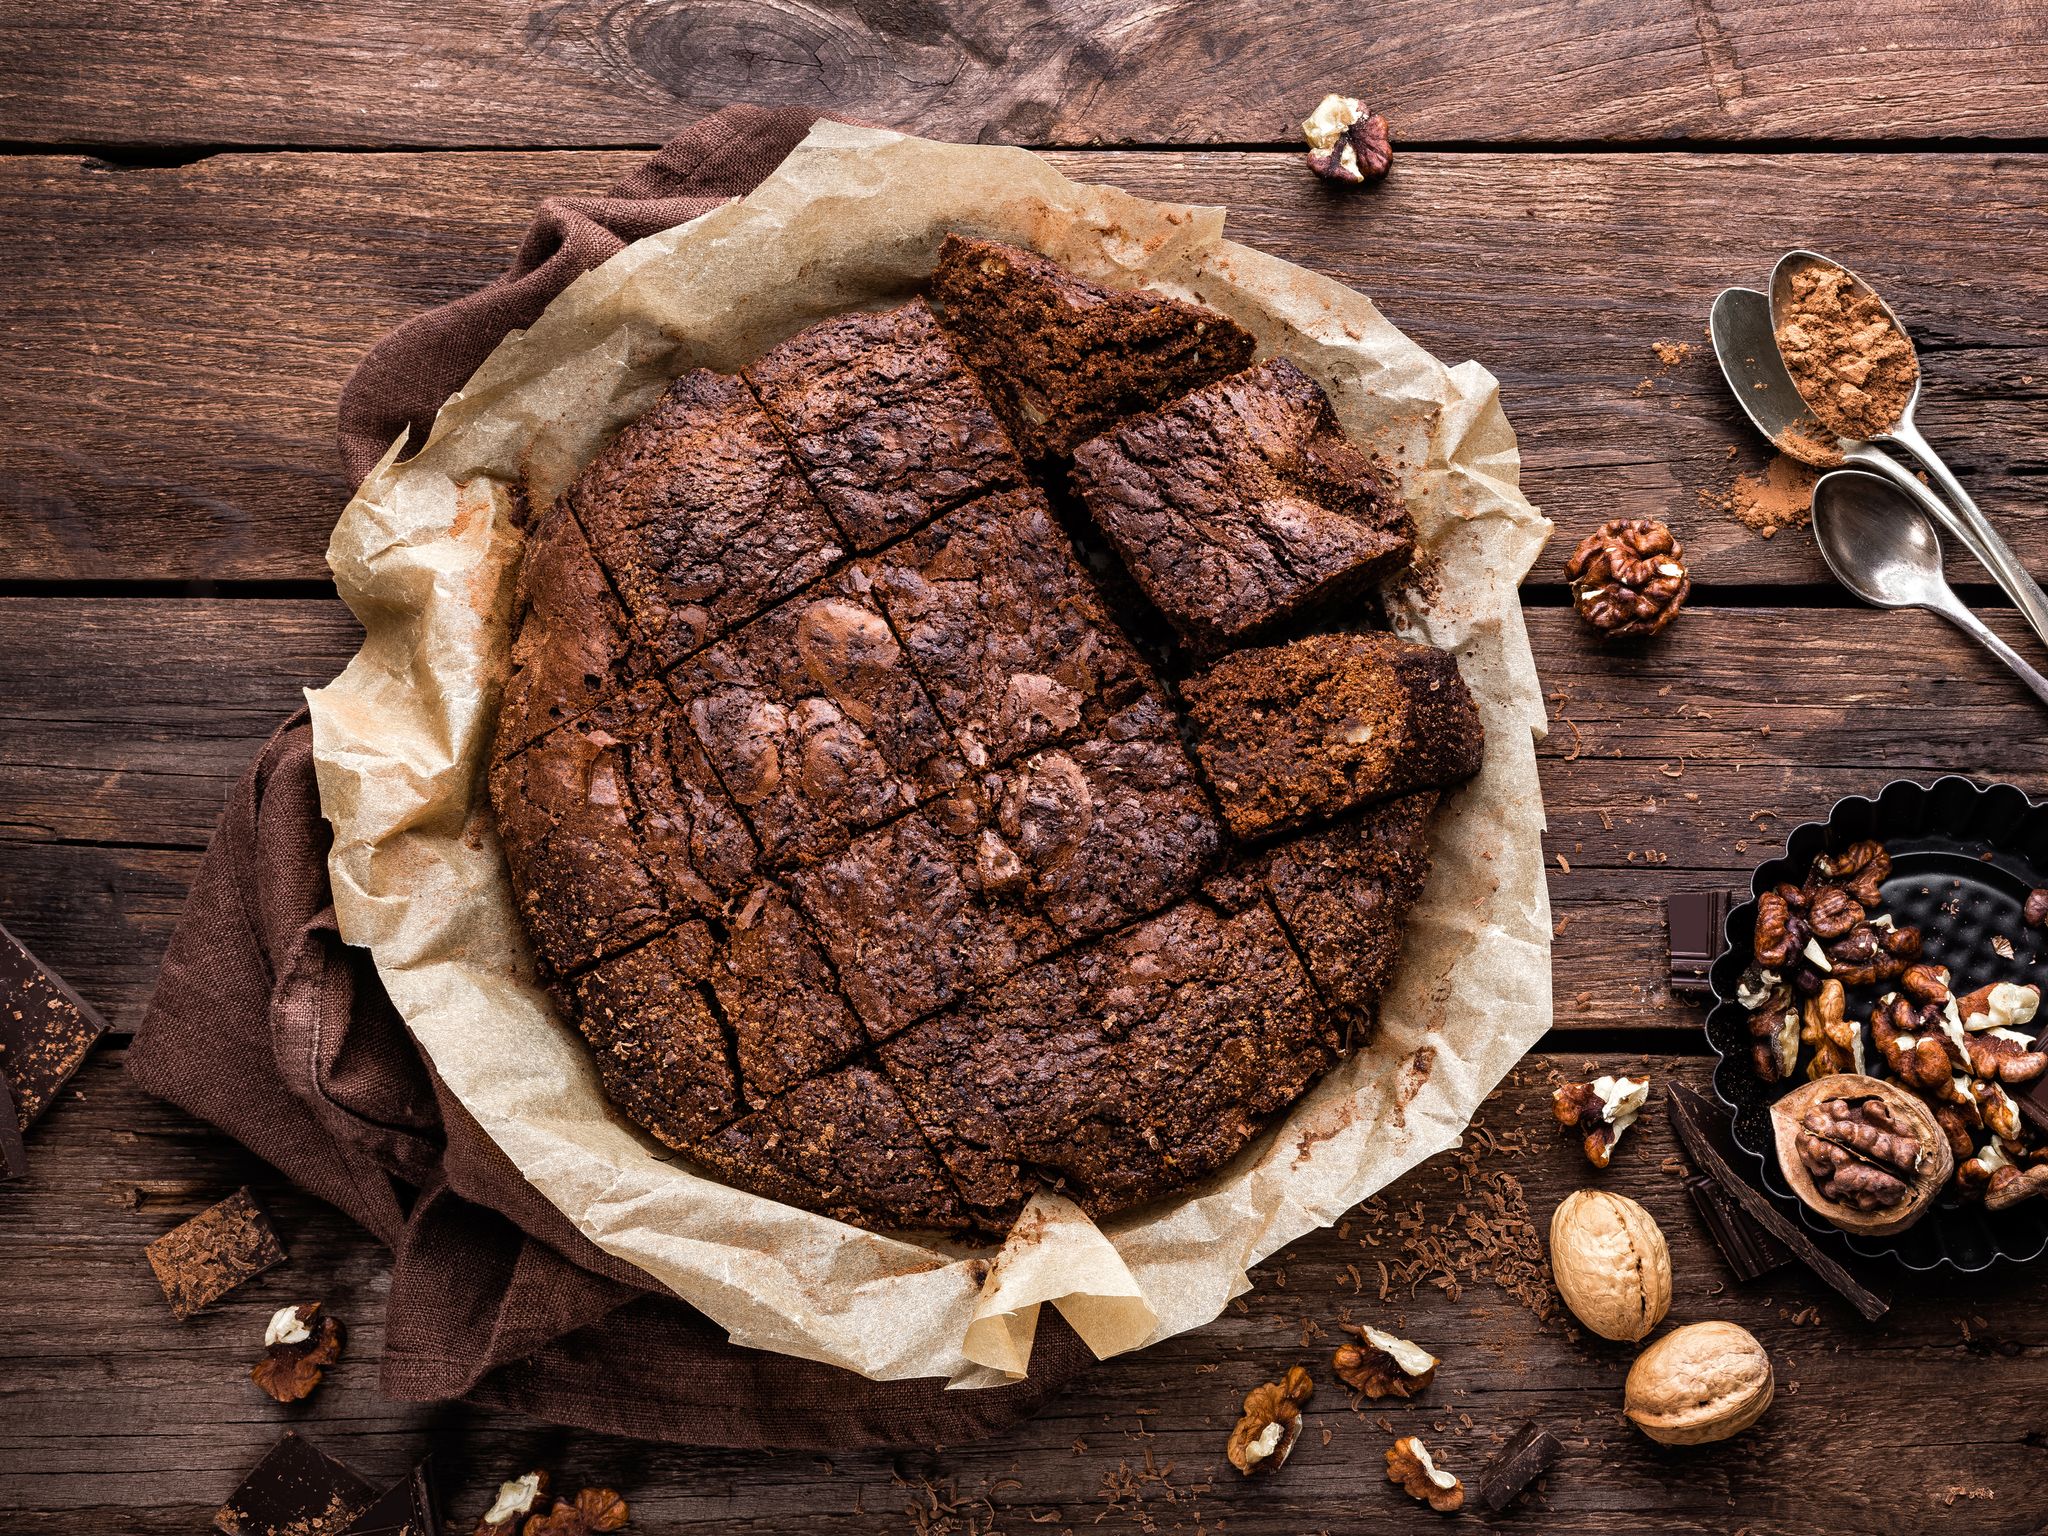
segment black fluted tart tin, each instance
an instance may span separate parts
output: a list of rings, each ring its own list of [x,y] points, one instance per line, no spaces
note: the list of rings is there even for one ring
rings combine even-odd
[[[1779,1170],[1769,1110],[1776,1098],[1805,1082],[1804,1063],[1788,1082],[1765,1084],[1752,1069],[1749,1013],[1736,998],[1737,981],[1751,961],[1759,895],[1782,883],[1801,884],[1819,853],[1837,853],[1864,839],[1883,843],[1892,861],[1882,907],[1900,924],[1922,928],[1924,961],[1948,966],[1962,991],[1993,981],[2033,982],[2048,993],[2048,934],[2023,926],[2022,913],[2027,892],[2048,885],[2048,803],[2036,802],[2014,785],[1947,776],[1929,784],[1895,780],[1874,796],[1840,799],[1824,821],[1803,823],[1788,834],[1783,852],[1752,872],[1749,899],[1728,912],[1723,949],[1708,973],[1714,999],[1705,1027],[1718,1058],[1713,1081],[1716,1094],[1733,1113],[1735,1140],[1761,1167],[1765,1188],[1794,1206],[1808,1228],[1840,1238],[1859,1256],[1893,1258],[1910,1270],[1980,1271],[2002,1259],[2025,1263],[2048,1251],[2048,1200],[2035,1198],[1997,1213],[1947,1194],[1911,1229],[1885,1237],[1842,1234],[1797,1200]],[[1867,1033],[1872,1004],[1891,984],[1848,989],[1849,1017],[1864,1020],[1866,1062],[1874,1075],[1888,1075]],[[2011,960],[1993,946],[1998,938],[2011,945]],[[2032,1028],[2048,1029],[2048,1006]]]

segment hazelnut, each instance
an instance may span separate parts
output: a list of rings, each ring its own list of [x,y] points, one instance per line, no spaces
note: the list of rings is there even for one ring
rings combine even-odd
[[[1550,1232],[1550,1256],[1557,1289],[1575,1316],[1591,1331],[1611,1340],[1637,1342],[1649,1334],[1667,1314],[1671,1298],[1671,1267],[1667,1244],[1656,1222],[1642,1206],[1625,1196],[1586,1188],[1569,1195],[1554,1212]]]
[[[1660,1443],[1678,1445],[1707,1443],[1732,1437],[1753,1425],[1771,1403],[1775,1381],[1766,1351],[1748,1331],[1730,1322],[1710,1321],[1682,1326],[1654,1343],[1637,1358],[1626,1378],[1623,1412],[1643,1433]]]

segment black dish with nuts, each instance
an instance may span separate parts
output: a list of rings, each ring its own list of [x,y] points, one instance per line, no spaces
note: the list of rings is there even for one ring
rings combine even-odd
[[[2048,1051],[2034,1048],[2048,1015],[2035,1016],[2048,975],[2048,810],[2014,787],[1949,776],[1929,785],[1897,781],[1875,796],[1842,799],[1825,821],[1795,828],[1782,854],[1753,872],[1750,900],[1729,912],[1725,947],[1709,973],[1716,999],[1706,1026],[1719,1057],[1714,1088],[1734,1113],[1736,1141],[1758,1159],[1771,1192],[1799,1202],[1800,1216],[1817,1231],[1837,1231],[1855,1253],[1894,1256],[1908,1268],[1979,1270],[2002,1258],[2025,1262],[2048,1250],[2048,1123],[2029,1115],[2030,1097],[2048,1105]]]

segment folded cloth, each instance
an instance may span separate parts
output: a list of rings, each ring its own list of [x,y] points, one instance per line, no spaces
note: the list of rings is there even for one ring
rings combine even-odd
[[[340,940],[325,868],[330,832],[321,815],[304,712],[281,726],[233,792],[193,886],[128,1061],[139,1085],[233,1135],[303,1188],[343,1210],[394,1250],[380,1383],[391,1396],[420,1402],[460,1398],[573,1426],[679,1443],[747,1448],[842,1449],[958,1443],[1003,1431],[1084,1367],[1090,1356],[1069,1328],[1049,1314],[1038,1331],[1029,1380],[997,1389],[947,1392],[937,1379],[876,1383],[825,1365],[743,1348],[647,1275],[591,1244],[522,1177],[432,1073],[379,982],[368,954]],[[484,289],[407,322],[373,348],[343,391],[341,447],[351,477],[361,477],[404,426],[419,432],[508,330],[531,323],[555,292],[628,242],[697,215],[755,186],[807,132],[815,113],[732,107],[696,124],[603,197],[547,200],[510,274]]]

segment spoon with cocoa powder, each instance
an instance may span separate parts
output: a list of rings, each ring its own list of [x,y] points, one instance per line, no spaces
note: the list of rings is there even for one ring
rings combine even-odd
[[[1874,468],[1858,449],[1881,443],[1897,447],[1918,463],[1956,512],[1943,520],[2015,601],[2036,633],[2048,641],[2048,599],[1913,422],[1922,377],[1912,339],[1894,313],[1870,285],[1841,263],[1809,250],[1794,250],[1781,257],[1773,271],[1769,300],[1772,336],[1788,377],[1819,431],[1809,434],[1823,443],[1834,438],[1841,459]]]

